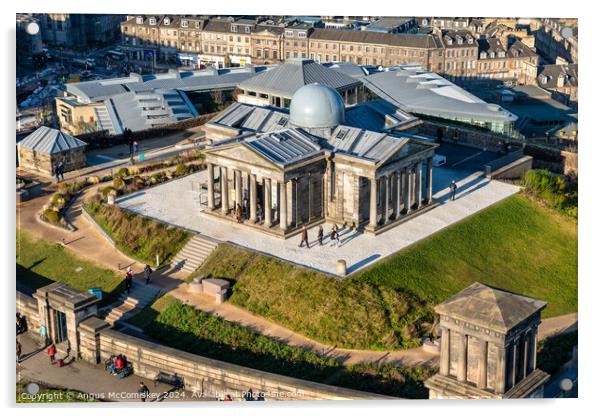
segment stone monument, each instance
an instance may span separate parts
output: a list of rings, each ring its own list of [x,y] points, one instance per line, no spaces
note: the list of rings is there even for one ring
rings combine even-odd
[[[543,397],[543,385],[550,378],[548,374],[536,368],[537,338],[538,326],[541,322],[541,311],[547,306],[544,302],[478,283],[475,283],[434,308],[440,316],[441,339],[440,372],[425,382],[430,391],[429,398],[434,399],[528,398]]]

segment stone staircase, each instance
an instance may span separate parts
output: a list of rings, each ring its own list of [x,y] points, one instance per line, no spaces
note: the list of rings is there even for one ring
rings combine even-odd
[[[177,270],[183,270],[189,273],[191,273],[197,269],[213,251],[217,247],[218,243],[198,234],[191,238],[191,239],[173,259],[170,266]]]
[[[116,303],[116,306],[111,309],[105,318],[105,321],[111,325],[113,325],[118,321],[124,319],[138,312],[143,308],[154,301],[158,297],[161,295],[162,289],[152,285],[153,284],[146,285],[143,281],[139,281],[135,279],[132,285],[129,296],[125,291]]]

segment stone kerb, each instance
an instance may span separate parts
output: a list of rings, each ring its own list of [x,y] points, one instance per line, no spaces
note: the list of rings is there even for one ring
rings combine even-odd
[[[260,371],[184,352],[117,332],[111,329],[104,329],[99,334],[100,359],[104,360],[115,354],[124,354],[133,366],[135,374],[153,380],[160,371],[172,374],[176,373],[184,379],[186,389],[202,394],[230,394],[237,395],[251,388],[256,392],[263,392],[268,400],[320,400],[369,399],[392,399],[391,397],[326,385]]]

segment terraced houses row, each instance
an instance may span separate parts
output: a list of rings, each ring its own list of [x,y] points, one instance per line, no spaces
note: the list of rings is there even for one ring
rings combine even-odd
[[[149,64],[160,62],[175,62],[198,67],[209,65],[220,67],[254,64],[268,64],[281,62],[289,58],[308,58],[320,62],[350,62],[361,65],[388,66],[403,64],[419,64],[428,70],[439,73],[455,81],[470,79],[493,79],[522,81],[528,72],[537,71],[538,55],[518,39],[511,45],[491,44],[487,41],[479,40],[479,35],[469,30],[452,30],[435,28],[432,33],[419,34],[390,33],[365,30],[344,30],[314,27],[310,24],[293,20],[286,21],[222,18],[211,18],[200,16],[129,16],[121,25],[122,43],[131,61]]]

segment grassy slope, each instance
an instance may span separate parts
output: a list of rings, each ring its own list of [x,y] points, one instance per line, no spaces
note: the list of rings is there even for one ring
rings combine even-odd
[[[168,264],[193,235],[179,228],[167,226],[154,220],[110,206],[90,201],[84,204],[84,208],[116,243],[117,248],[127,255],[143,263],[156,265],[156,255],[159,254],[161,266]]]
[[[17,256],[16,260],[17,266],[17,280],[33,289],[45,286],[55,281],[62,281],[76,289],[83,290],[94,287],[99,287],[104,291],[103,304],[109,303],[120,294],[120,284],[123,279],[111,270],[101,268],[91,262],[79,258],[60,245],[36,238],[25,231],[17,230]],[[74,271],[79,267],[83,269],[79,272]]]
[[[577,223],[539,205],[522,196],[515,196],[499,203],[467,219],[409,247],[384,260],[357,276],[353,280],[405,290],[433,303],[441,301],[476,281],[499,287],[547,301],[548,305],[543,314],[544,318],[577,311]]]
[[[288,376],[389,395],[410,398],[427,398],[427,391],[423,384],[424,380],[434,373],[434,369],[412,368],[404,368],[386,364],[379,367],[372,365],[358,365],[346,367],[331,358],[326,358],[257,333],[251,330],[198,310],[169,296],[164,296],[135,316],[129,319],[128,323],[141,327],[147,335],[166,345],[192,353],[261,370]]]
[[[307,336],[338,347],[381,349],[407,348],[416,344],[425,331],[421,324],[432,320],[432,305],[452,295],[477,280],[548,301],[544,318],[577,311],[577,226],[575,222],[538,205],[522,196],[514,196],[385,259],[360,274],[341,282],[312,271],[230,245],[221,245],[195,274],[236,280],[230,301],[255,313],[266,317]]]

